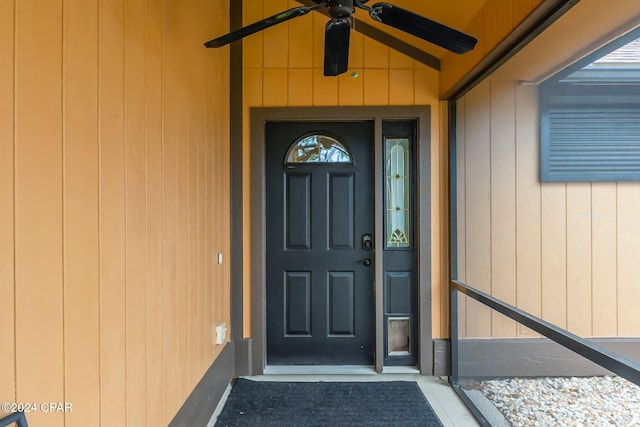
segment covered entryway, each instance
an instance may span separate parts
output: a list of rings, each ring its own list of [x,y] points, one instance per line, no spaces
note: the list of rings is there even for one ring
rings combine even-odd
[[[267,366],[297,365],[368,366],[381,373],[385,366],[404,366],[417,368],[425,374],[433,370],[433,342],[431,337],[430,178],[429,107],[395,107],[304,108],[252,108],[251,147],[252,238],[251,243],[251,374],[262,374]]]
[[[271,365],[286,364],[324,365],[341,364],[373,365],[374,355],[373,231],[374,227],[373,174],[374,123],[370,121],[348,122],[267,122],[266,127],[266,184],[267,251],[266,255],[267,363]]]

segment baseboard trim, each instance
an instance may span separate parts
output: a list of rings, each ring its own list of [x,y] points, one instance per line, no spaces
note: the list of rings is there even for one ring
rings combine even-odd
[[[234,343],[235,371],[235,376],[247,376],[253,374],[252,367],[252,339],[250,338],[240,340],[236,340]]]
[[[206,427],[208,424],[215,410],[218,403],[222,397],[233,376],[235,360],[234,342],[228,342],[221,352],[203,376],[168,426],[171,427]]]
[[[450,350],[451,348],[449,339],[433,339],[433,376],[446,376],[450,375],[451,371],[450,364]]]
[[[548,339],[534,338],[515,339],[460,339],[459,344],[459,378],[472,378],[558,376],[593,376],[611,374],[607,370],[579,355]],[[592,338],[593,343],[632,361],[640,361],[640,338]],[[450,341],[434,339],[434,376],[450,375]]]

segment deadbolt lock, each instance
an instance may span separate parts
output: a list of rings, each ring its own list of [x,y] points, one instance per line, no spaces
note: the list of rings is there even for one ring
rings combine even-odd
[[[365,250],[372,250],[373,248],[373,238],[371,234],[364,234],[362,237],[362,249]]]

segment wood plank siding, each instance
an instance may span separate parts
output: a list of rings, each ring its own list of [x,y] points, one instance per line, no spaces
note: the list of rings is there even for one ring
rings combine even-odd
[[[457,176],[458,186],[458,276],[462,281],[581,336],[592,337],[640,337],[640,316],[632,301],[637,301],[640,266],[634,259],[640,248],[640,183],[540,183],[538,160],[539,135],[536,87],[502,79],[489,79],[470,91],[458,104]],[[499,337],[532,336],[529,330],[519,329],[499,315],[490,316],[475,303],[461,305],[461,333],[468,337]],[[489,126],[497,121],[501,122],[499,128]]]
[[[217,253],[229,253],[229,197],[228,50],[205,50],[201,43],[228,29],[228,0],[147,1],[101,0],[1,1],[0,6],[0,263],[0,323],[4,328],[0,353],[0,402],[70,402],[73,412],[27,413],[29,426],[166,426],[224,346],[214,344],[213,326],[219,322],[229,322],[229,264],[217,265]]]
[[[538,87],[536,83],[637,26],[637,10],[625,0],[615,0],[609,3],[585,0],[579,3],[501,67],[457,101],[456,129],[457,139],[457,217],[456,222],[458,279],[581,336],[594,337],[640,337],[640,315],[634,304],[640,297],[638,284],[640,265],[635,259],[640,250],[640,183],[540,183]],[[475,304],[461,299],[460,308],[461,335],[472,337],[500,337],[533,336],[530,330],[519,328],[496,313],[490,319]],[[483,28],[485,35],[492,27],[504,25],[504,17],[494,20],[493,13],[510,15],[514,24],[526,14],[526,6],[535,7],[538,1],[511,3],[499,0],[488,0],[480,23],[472,24]],[[453,77],[447,73],[463,73],[470,69],[469,58],[460,57],[456,60],[444,55],[442,87]],[[593,16],[598,16],[598,25],[585,25]],[[504,36],[506,28],[496,30]]]
[[[439,77],[438,72],[354,31],[351,32],[349,67],[348,72],[337,77],[325,77],[323,73],[324,51],[324,33],[327,17],[318,13],[311,13],[247,37],[243,42],[244,68],[244,154],[245,254],[244,259],[245,297],[244,314],[245,337],[251,336],[250,321],[251,308],[250,247],[250,168],[250,108],[257,107],[426,105],[432,106],[431,146],[432,244],[433,333],[438,337],[448,336],[448,292],[448,275],[446,249],[448,214],[447,200],[439,197],[447,192],[447,144],[441,142],[445,123],[440,120],[441,110],[438,97]],[[300,6],[296,0],[245,0],[243,9],[245,25],[290,8]],[[358,73],[357,79],[351,76],[352,71]]]

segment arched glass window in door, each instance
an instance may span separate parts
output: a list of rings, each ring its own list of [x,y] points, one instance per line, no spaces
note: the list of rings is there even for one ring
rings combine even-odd
[[[334,137],[324,134],[311,134],[301,138],[292,144],[287,153],[285,163],[290,164],[319,163],[353,163],[351,155],[345,146]]]

